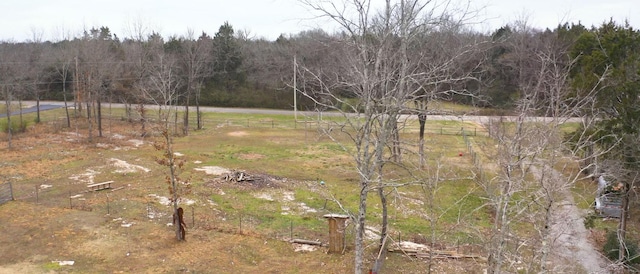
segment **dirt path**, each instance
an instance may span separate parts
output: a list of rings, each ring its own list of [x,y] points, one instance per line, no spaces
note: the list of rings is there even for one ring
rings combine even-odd
[[[610,273],[607,266],[611,265],[605,257],[597,251],[588,239],[589,231],[584,227],[583,216],[584,215],[576,205],[569,189],[565,187],[557,187],[561,191],[560,195],[565,200],[558,202],[554,211],[551,227],[551,238],[554,239],[552,245],[551,257],[556,266],[567,267],[571,268],[571,264],[578,264],[589,273]],[[567,182],[559,172],[549,167],[547,174],[556,182]],[[538,178],[541,173],[538,167],[532,166],[531,170]],[[562,261],[568,262],[568,265],[557,265],[563,263]]]

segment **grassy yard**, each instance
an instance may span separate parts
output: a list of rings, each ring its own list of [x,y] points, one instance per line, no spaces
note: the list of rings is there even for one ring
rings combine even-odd
[[[67,128],[63,110],[41,112],[43,123],[35,125],[35,114],[22,115],[28,131],[14,136],[12,150],[3,145],[4,157],[0,174],[4,181],[12,182],[17,201],[0,206],[0,217],[14,221],[0,229],[5,236],[0,251],[4,263],[0,270],[25,269],[29,272],[70,271],[174,272],[183,270],[204,271],[215,265],[222,272],[244,272],[258,269],[281,273],[316,271],[319,264],[332,273],[350,271],[353,265],[350,251],[342,256],[328,255],[321,251],[297,253],[285,239],[297,238],[327,241],[327,224],[322,215],[329,213],[344,213],[336,201],[351,213],[357,209],[357,176],[352,157],[344,151],[350,147],[345,136],[337,143],[322,134],[318,127],[329,126],[316,121],[296,123],[287,115],[252,115],[204,113],[205,129],[174,139],[174,149],[185,162],[179,176],[191,185],[189,191],[183,194],[188,229],[187,244],[174,243],[170,227],[171,210],[160,198],[170,196],[164,179],[166,171],[154,161],[163,154],[151,145],[161,139],[153,136],[141,137],[142,127],[138,119],[127,123],[123,109],[103,109],[103,113],[113,118],[103,120],[103,137],[98,137],[95,129],[93,142],[88,142],[86,119],[73,119],[73,127]],[[439,246],[450,247],[466,243],[479,243],[479,238],[460,227],[460,214],[481,204],[472,182],[455,175],[449,181],[433,187],[437,199],[428,204],[423,182],[391,192],[391,233],[398,239],[424,240],[431,230],[435,229]],[[469,165],[459,161],[458,151],[465,149],[460,136],[448,135],[444,128],[475,127],[451,122],[430,122],[429,144],[430,162],[457,162],[448,169],[447,174],[464,174]],[[262,178],[267,184],[225,182],[199,169],[213,166],[245,172],[256,178]],[[423,273],[424,265],[393,253],[387,264],[387,269],[401,269],[407,273]],[[368,220],[372,230],[376,232],[380,216],[377,196],[371,193]],[[87,183],[113,181],[115,191],[86,192]],[[408,121],[404,126],[402,139],[417,140],[417,121]],[[464,217],[481,226],[487,225],[486,216],[480,211]],[[353,224],[347,227],[347,251],[353,248]],[[428,210],[440,219],[433,229],[425,216]],[[401,170],[390,171],[390,180],[407,180]],[[59,266],[55,260],[75,260],[74,266]],[[468,261],[453,265],[441,264],[442,269],[463,267]],[[221,263],[204,258],[201,253],[215,256]],[[323,117],[324,121],[342,119],[334,117]]]
[[[340,121],[340,117],[323,117],[324,124],[311,119],[304,123],[293,121],[291,115],[269,115],[204,113],[204,130],[191,129],[189,136],[174,137],[173,146],[179,158],[185,161],[178,174],[187,187],[182,195],[187,227],[187,243],[176,243],[170,226],[172,210],[165,202],[170,195],[166,181],[167,169],[155,162],[163,154],[152,145],[162,139],[153,135],[142,136],[142,125],[137,118],[128,123],[123,109],[102,110],[112,118],[103,121],[103,137],[98,137],[95,129],[93,142],[88,142],[86,119],[75,119],[68,129],[61,109],[41,113],[44,124],[34,125],[35,115],[30,113],[22,118],[28,122],[28,132],[14,135],[13,148],[8,150],[4,141],[0,146],[4,157],[0,165],[0,179],[12,182],[17,201],[0,206],[0,219],[12,221],[0,227],[0,232],[7,236],[0,239],[0,273],[20,269],[36,273],[51,271],[72,272],[179,272],[183,271],[233,273],[244,272],[291,273],[312,272],[343,273],[352,271],[353,224],[348,224],[346,232],[347,246],[345,255],[325,254],[326,246],[314,251],[299,252],[288,240],[296,238],[328,242],[327,222],[322,216],[329,213],[355,213],[358,203],[358,177],[352,156],[347,153],[352,147],[345,135],[334,135],[338,143],[321,133],[330,126],[329,120]],[[426,141],[427,168],[417,172],[390,165],[385,167],[388,181],[405,186],[385,189],[390,207],[390,230],[393,240],[410,240],[435,246],[441,249],[461,249],[474,254],[482,253],[485,234],[491,225],[491,213],[483,206],[486,200],[474,177],[474,165],[460,132],[466,132],[478,148],[491,146],[491,140],[479,125],[454,121],[428,121]],[[386,272],[425,273],[425,262],[392,253],[385,265]],[[436,262],[432,271],[449,273],[482,269],[483,262],[443,260]],[[373,236],[379,229],[381,207],[377,194],[371,192],[366,223]],[[402,124],[401,137],[413,151],[417,142],[418,122],[411,119]],[[221,174],[209,174],[205,171],[212,168],[243,172],[255,180],[238,182],[221,180]],[[87,183],[113,181],[114,190],[87,192]],[[376,237],[372,236],[368,241],[367,260],[374,258]],[[417,154],[404,153],[404,162],[417,162]],[[55,260],[75,260],[74,266],[60,266]],[[195,126],[194,115],[190,125]]]

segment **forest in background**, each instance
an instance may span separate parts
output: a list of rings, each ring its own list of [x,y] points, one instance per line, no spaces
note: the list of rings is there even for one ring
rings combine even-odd
[[[402,178],[435,191],[440,178],[428,173],[441,166],[429,166],[425,155],[424,124],[426,116],[434,112],[426,103],[437,100],[492,109],[492,115],[508,113],[517,117],[506,124],[501,120],[485,125],[496,144],[485,152],[495,164],[493,179],[476,182],[487,191],[487,203],[496,219],[492,224],[488,248],[490,273],[499,273],[509,260],[520,261],[522,253],[507,254],[507,243],[513,224],[532,224],[540,236],[529,241],[541,246],[532,246],[531,269],[541,268],[544,273],[553,235],[549,228],[557,205],[576,181],[605,174],[624,182],[619,191],[622,197],[620,224],[616,232],[620,250],[626,250],[626,220],[635,183],[638,177],[639,150],[640,52],[639,32],[627,24],[621,25],[612,21],[590,28],[577,24],[562,24],[553,30],[536,30],[523,21],[504,26],[490,34],[479,33],[452,19],[446,14],[436,17],[423,6],[401,2],[369,17],[368,10],[357,7],[361,21],[354,22],[328,8],[316,7],[344,26],[344,32],[329,34],[321,30],[307,31],[270,41],[255,39],[225,23],[212,37],[205,33],[164,38],[155,32],[139,31],[137,35],[121,39],[104,26],[91,28],[78,37],[69,37],[56,42],[43,41],[37,33],[27,43],[2,43],[0,49],[0,83],[8,111],[13,101],[51,99],[72,100],[78,115],[85,106],[90,143],[95,122],[101,137],[100,106],[105,102],[125,103],[129,112],[138,104],[144,132],[145,104],[158,105],[168,155],[172,155],[168,122],[179,106],[261,107],[291,109],[294,85],[299,92],[297,108],[303,110],[331,110],[362,113],[356,119],[346,114],[344,123],[334,126],[349,135],[356,149],[345,151],[352,154],[359,176],[359,207],[356,215],[355,272],[361,274],[363,267],[365,218],[369,193],[378,193],[382,210],[380,248],[383,252],[387,236],[386,190],[397,188],[391,163],[419,172],[424,177]],[[398,118],[405,113],[417,114],[421,127],[417,144],[408,145],[400,140]],[[558,179],[553,170],[564,163],[557,155],[565,155],[581,165],[566,181]],[[567,117],[581,117],[583,123],[566,137],[562,127]],[[637,256],[630,251],[616,254],[620,263]],[[184,108],[183,134],[188,135],[189,108]],[[552,118],[542,123],[528,123],[531,116],[546,116]],[[534,169],[540,170],[535,181],[527,176]],[[385,258],[380,252],[375,264],[381,264]],[[522,209],[517,202],[526,202]],[[11,148],[11,128],[8,143]]]
[[[293,78],[295,65],[300,80],[296,83],[298,89],[308,94],[319,89],[318,82],[340,82],[345,69],[338,64],[350,37],[344,33],[329,34],[319,28],[291,35],[282,35],[274,41],[249,37],[245,31],[236,32],[231,24],[225,22],[214,35],[190,32],[184,35],[164,38],[154,31],[147,33],[142,29],[132,37],[121,38],[106,26],[94,27],[75,37],[61,37],[59,41],[42,41],[42,33],[33,32],[33,38],[26,42],[0,42],[0,84],[3,88],[3,95],[11,93],[13,100],[61,100],[73,98],[77,102],[88,96],[100,101],[136,104],[148,101],[143,91],[149,76],[160,67],[167,69],[165,79],[169,78],[179,104],[235,107],[293,109]],[[425,28],[408,48],[408,56],[431,59],[453,58],[448,49],[466,45],[475,49],[462,58],[455,58],[456,65],[452,75],[470,75],[462,81],[427,87],[436,90],[451,90],[450,95],[438,99],[460,104],[493,109],[489,114],[504,114],[513,108],[517,100],[528,96],[519,85],[533,79],[539,71],[537,52],[548,49],[559,57],[557,65],[566,67],[573,66],[576,58],[590,52],[580,48],[592,37],[604,37],[605,33],[628,32],[627,40],[615,38],[607,43],[617,43],[612,48],[640,48],[637,29],[611,21],[600,26],[588,28],[580,24],[560,24],[554,29],[541,30],[529,27],[525,22],[516,22],[500,28],[489,34],[480,33],[460,24],[441,24]],[[305,96],[298,95],[298,110],[317,110],[321,107]],[[355,94],[336,88],[335,93],[346,100],[356,98]],[[550,109],[541,108],[536,115],[549,115]],[[304,77],[305,73],[312,73],[314,77]],[[373,33],[370,42],[376,44]],[[575,72],[581,67],[572,67]],[[571,77],[577,79],[576,72]]]

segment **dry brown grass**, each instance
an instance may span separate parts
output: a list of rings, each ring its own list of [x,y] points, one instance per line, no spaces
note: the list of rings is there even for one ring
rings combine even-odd
[[[224,160],[235,169],[247,169],[253,174],[265,174],[265,170],[288,172],[295,178],[282,178],[278,184],[268,186],[272,191],[317,191],[318,187],[301,181],[315,179],[320,169],[327,173],[324,179],[331,183],[354,174],[348,167],[349,157],[338,155],[324,147],[314,146],[315,137],[294,138],[287,142],[289,133],[257,129],[215,129],[197,136],[191,136],[176,140],[176,151],[185,153],[188,160],[183,175],[190,178],[194,187],[188,197],[197,203],[185,208],[188,229],[186,242],[176,242],[170,222],[170,209],[148,194],[168,196],[164,179],[164,171],[152,159],[161,154],[151,147],[154,137],[144,138],[144,144],[128,141],[141,139],[138,125],[114,121],[104,136],[89,144],[83,124],[68,130],[43,124],[15,137],[12,149],[8,149],[5,142],[0,143],[0,179],[12,182],[18,200],[0,206],[0,273],[163,273],[186,272],[215,273],[352,273],[353,261],[351,248],[343,255],[326,254],[326,247],[310,252],[295,252],[293,245],[271,229],[261,228],[258,212],[245,220],[240,232],[237,215],[212,202],[211,196],[221,192],[260,193],[266,190],[265,185],[257,188],[233,186],[213,182],[211,176],[193,170],[199,160],[205,166],[223,162],[225,146],[238,147],[250,146],[265,140],[274,146],[263,151],[234,153],[233,158]],[[383,271],[398,273],[425,273],[427,263],[397,254],[390,254]],[[114,188],[123,188],[116,191],[87,192],[85,184],[69,177],[93,171],[94,182],[114,180]],[[434,270],[442,273],[479,272],[478,264],[466,261],[437,261]],[[117,173],[109,163],[111,157],[148,168],[151,172]],[[327,242],[326,232],[298,226],[297,233]],[[277,153],[292,144],[299,145],[289,149],[296,157],[281,156]],[[73,260],[74,266],[61,266],[52,261]],[[372,260],[374,248],[370,248],[367,260]],[[48,188],[37,188],[43,184],[52,185]],[[266,209],[273,205],[267,203],[260,208]],[[82,195],[70,201],[69,196]],[[312,219],[319,218],[314,215],[304,215]]]

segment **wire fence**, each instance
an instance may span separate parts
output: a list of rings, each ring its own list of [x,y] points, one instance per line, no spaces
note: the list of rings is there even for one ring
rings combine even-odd
[[[14,199],[12,183],[10,182],[6,182],[8,183],[4,183],[0,184],[0,205],[1,205],[9,201],[15,200]]]
[[[112,187],[94,190],[85,183],[68,183],[64,184],[48,183],[39,183],[31,181],[18,184],[11,187],[10,183],[0,184],[0,204],[13,200],[18,202],[29,203],[44,207],[55,208],[64,208],[74,210],[91,212],[105,217],[110,226],[127,228],[144,222],[157,224],[170,230],[173,225],[173,208],[166,197],[153,194],[145,195],[136,190],[141,186],[117,181],[112,183]],[[192,201],[187,199],[181,200],[179,204],[184,210],[184,218],[187,228],[187,233],[192,230],[213,231],[222,233],[248,235],[258,235],[265,238],[289,241],[296,239],[311,239],[324,245],[328,243],[329,237],[326,222],[322,217],[328,210],[319,209],[315,212],[309,213],[264,214],[260,212],[247,212],[240,210],[226,210],[214,205],[210,199],[210,194],[204,193]],[[5,199],[5,193],[12,193]],[[353,235],[345,237],[353,239]]]
[[[22,184],[13,190],[16,201],[35,204],[44,207],[54,207],[91,212],[106,218],[106,224],[111,227],[125,229],[145,223],[152,223],[165,228],[169,234],[173,227],[173,207],[159,196],[155,195],[142,196],[135,189],[141,186],[129,186],[117,181],[112,184],[113,188],[90,190],[86,183],[72,184]],[[266,214],[259,212],[248,212],[240,210],[226,210],[219,206],[212,203],[209,196],[203,193],[200,197],[196,198],[197,202],[192,204],[186,200],[179,203],[184,210],[184,218],[187,228],[187,237],[195,231],[212,231],[220,233],[244,235],[263,237],[269,239],[294,242],[300,240],[307,240],[311,242],[316,242],[325,247],[329,244],[330,238],[328,220],[322,216],[334,213],[330,199],[324,207],[315,208],[311,211],[299,212],[291,211],[273,212]],[[348,221],[343,234],[346,249],[352,249],[355,238],[355,227],[353,223]],[[402,234],[396,232],[389,236],[393,237],[393,241],[414,240],[410,234]],[[458,244],[463,245],[465,240]]]
[[[179,111],[173,113],[167,122],[172,129],[177,132],[183,131],[185,122],[189,123],[187,130],[194,130],[198,128],[215,128],[223,126],[238,126],[250,128],[293,129],[303,129],[308,130],[342,128],[344,123],[344,117],[335,115],[335,113],[327,113],[319,112],[312,115],[298,115],[294,118],[292,114],[290,119],[262,117],[257,113],[254,117],[240,118],[225,117],[217,118],[213,114],[202,112],[199,122],[195,111],[191,111],[185,120],[186,112]],[[149,125],[158,120],[158,112],[153,109],[146,109],[144,117],[134,107],[127,109],[103,106],[101,113],[103,127],[107,127],[110,121],[124,121],[141,125],[145,123]],[[476,123],[456,121],[438,121],[432,122],[428,121],[425,127],[425,133],[429,134],[448,135],[488,136],[487,132],[483,126]],[[41,121],[52,122],[57,128],[62,129],[66,127],[67,121],[64,113],[59,111],[41,112]],[[398,120],[398,127],[401,133],[408,134],[420,131],[418,120],[407,115]],[[70,109],[71,123],[76,124],[87,120],[83,117],[81,113],[76,113]],[[238,116],[253,115],[253,113],[238,113]],[[24,116],[35,117],[35,113],[29,113]],[[94,113],[94,125],[99,124]],[[30,121],[34,118],[24,118]]]
[[[482,182],[486,182],[486,175],[483,171],[483,165],[482,165],[480,157],[474,148],[468,134],[467,135],[465,131],[462,131],[462,135],[468,152],[471,157],[472,162],[475,168],[478,179]]]
[[[90,189],[83,183],[58,184],[32,181],[12,188],[10,184],[0,184],[0,204],[3,204],[3,189],[10,189],[11,199],[52,207],[57,207],[96,212],[111,217],[112,224],[126,227],[138,222],[151,222],[171,226],[173,219],[173,208],[150,197],[140,197],[123,182],[115,182],[112,188],[95,191]],[[184,219],[189,229],[211,230],[227,233],[260,235],[276,239],[311,239],[326,243],[329,237],[327,225],[322,215],[330,212],[305,213],[304,218],[294,218],[283,216],[276,216],[277,224],[272,220],[266,220],[264,215],[235,211],[226,212],[217,207],[206,204],[208,198],[201,198],[197,205],[183,205],[185,212]],[[336,125],[335,121],[314,119],[304,120],[291,120],[243,118],[207,118],[200,121],[204,128],[214,128],[224,126],[234,126],[250,128],[281,128],[305,130],[315,130],[321,128],[329,128]],[[480,165],[477,155],[473,150],[468,137],[486,133],[481,127],[436,125],[425,127],[426,133],[445,135],[463,135],[476,167]],[[119,120],[142,124],[143,120],[139,117],[128,117],[117,115],[103,115],[103,127],[108,128],[108,121]],[[419,124],[412,122],[406,122],[400,126],[403,133],[418,132]],[[345,236],[347,242],[353,242],[355,235],[355,226],[347,225]],[[63,128],[67,118],[60,116],[54,117],[50,119]],[[176,129],[183,125],[183,119],[177,117],[171,120]],[[191,115],[188,123],[192,126],[197,125],[196,115]],[[404,236],[397,234],[398,242]]]

